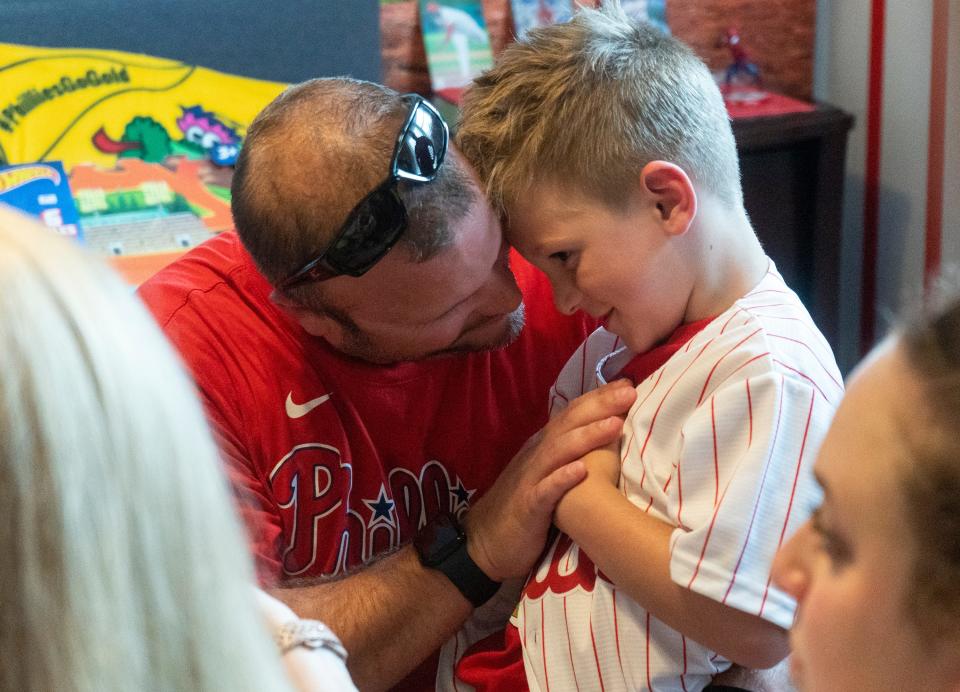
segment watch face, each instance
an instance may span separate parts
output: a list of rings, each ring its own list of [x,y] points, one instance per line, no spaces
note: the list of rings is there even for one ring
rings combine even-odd
[[[431,519],[421,530],[413,541],[423,564],[429,567],[436,567],[460,547],[465,540],[465,536],[453,516],[448,514],[440,514]]]

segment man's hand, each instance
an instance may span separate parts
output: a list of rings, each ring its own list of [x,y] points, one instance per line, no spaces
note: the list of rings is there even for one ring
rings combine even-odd
[[[480,568],[491,578],[498,581],[526,575],[543,549],[555,506],[562,496],[585,477],[588,470],[580,458],[593,450],[618,440],[622,431],[623,417],[636,398],[636,392],[629,382],[620,379],[579,397],[528,441],[504,470],[491,488],[468,513],[464,520],[468,537],[468,552]]]

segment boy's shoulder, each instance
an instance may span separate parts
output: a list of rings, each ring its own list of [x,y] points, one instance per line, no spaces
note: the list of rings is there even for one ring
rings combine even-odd
[[[842,379],[832,349],[796,293],[790,289],[771,261],[768,272],[761,282],[715,319],[691,341],[680,360],[697,361],[696,370],[706,369],[710,376],[705,388],[771,374],[818,389],[826,400],[836,405],[843,391]]]

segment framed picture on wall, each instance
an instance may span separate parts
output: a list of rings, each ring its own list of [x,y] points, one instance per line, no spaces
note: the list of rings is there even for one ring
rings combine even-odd
[[[458,103],[463,89],[477,76],[494,64],[489,35],[485,24],[480,0],[420,0],[421,20],[430,78],[434,92],[453,103]]]

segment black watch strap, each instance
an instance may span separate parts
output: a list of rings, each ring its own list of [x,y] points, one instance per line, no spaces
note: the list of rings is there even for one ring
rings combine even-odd
[[[499,589],[500,583],[489,578],[476,564],[468,553],[466,534],[453,514],[441,514],[430,519],[413,540],[422,565],[442,572],[474,606],[478,607],[488,601]]]
[[[435,568],[446,574],[448,578],[469,601],[476,607],[483,605],[497,592],[501,584],[489,578],[476,564],[470,556],[467,549],[465,540],[461,545]]]

